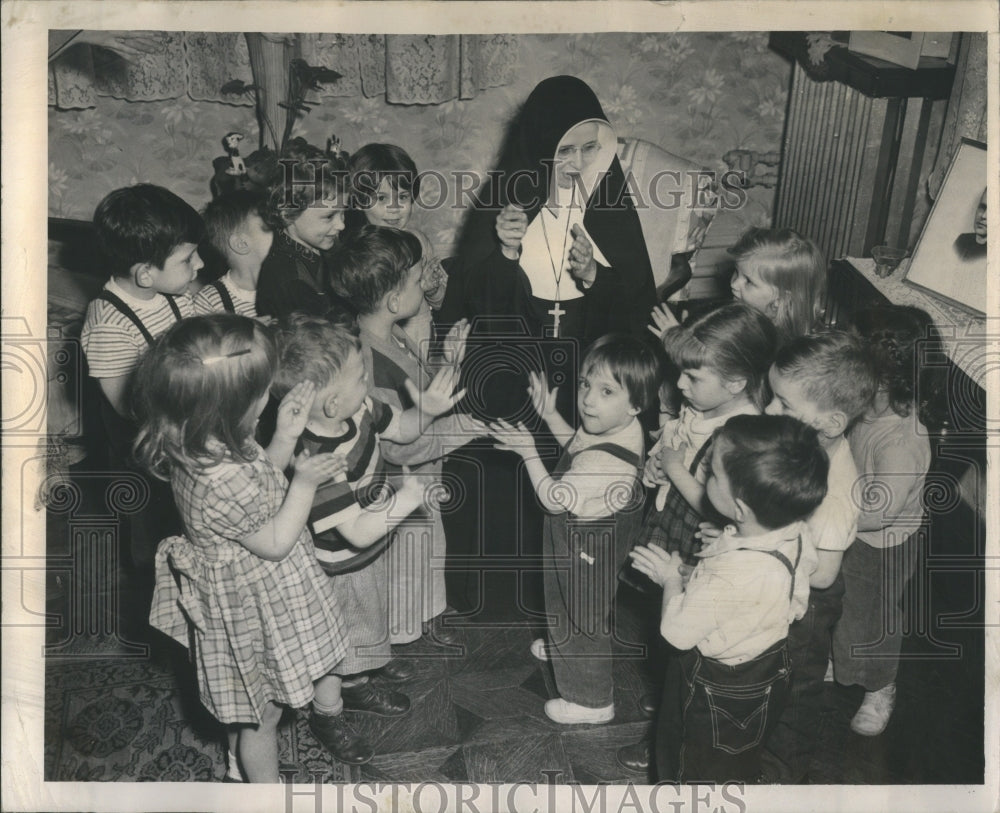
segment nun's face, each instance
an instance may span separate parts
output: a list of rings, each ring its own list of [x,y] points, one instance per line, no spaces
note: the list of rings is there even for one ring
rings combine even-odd
[[[570,129],[557,146],[555,158],[555,175],[557,184],[563,188],[569,188],[574,182],[574,176],[584,175],[599,155],[601,148],[599,140],[599,128],[597,122],[584,122]]]

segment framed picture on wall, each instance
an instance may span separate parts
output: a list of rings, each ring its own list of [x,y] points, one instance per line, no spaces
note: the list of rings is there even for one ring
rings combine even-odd
[[[986,144],[962,138],[917,244],[905,278],[906,282],[979,313],[983,313],[986,296],[987,231],[986,192]]]

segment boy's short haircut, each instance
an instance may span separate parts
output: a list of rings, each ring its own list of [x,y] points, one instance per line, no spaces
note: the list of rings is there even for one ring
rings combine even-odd
[[[340,373],[352,350],[360,350],[361,345],[356,331],[322,318],[301,313],[293,313],[282,323],[279,336],[279,358],[278,369],[271,387],[272,394],[279,399],[283,397],[295,386],[304,381],[312,381],[318,389],[324,388]]]
[[[598,338],[587,350],[580,366],[584,374],[593,369],[606,368],[616,382],[628,392],[631,405],[644,412],[657,402],[662,378],[662,367],[660,359],[651,347],[639,338],[624,333],[611,333]]]
[[[396,192],[403,191],[410,192],[414,199],[419,195],[420,178],[415,164],[410,156],[401,148],[393,144],[381,143],[369,143],[355,152],[349,160],[352,200],[352,205],[367,209],[376,201],[378,189],[384,179],[388,179],[390,187]]]
[[[422,259],[422,249],[419,239],[410,232],[393,228],[365,225],[335,251],[328,260],[331,284],[335,292],[347,300],[361,316],[376,312],[385,296],[403,283],[409,270]]]
[[[714,441],[733,495],[743,501],[753,512],[758,522],[767,529],[776,529],[808,518],[826,496],[829,459],[820,444],[817,431],[794,418],[780,415],[739,415],[731,418],[715,432]]]
[[[229,238],[243,228],[250,217],[255,215],[263,218],[264,199],[261,193],[249,190],[239,190],[221,195],[206,205],[202,215],[207,239],[212,248],[224,257],[229,255]]]
[[[113,276],[128,279],[133,265],[147,263],[161,270],[169,256],[178,246],[187,243],[198,244],[204,236],[204,226],[196,210],[179,197],[165,188],[150,184],[139,184],[113,190],[97,206],[92,220]]]
[[[857,419],[868,409],[875,395],[878,384],[874,370],[862,342],[852,335],[839,331],[832,331],[825,333],[797,337],[779,349],[774,365],[778,372],[799,384],[807,398],[822,409],[843,412],[850,422]]]

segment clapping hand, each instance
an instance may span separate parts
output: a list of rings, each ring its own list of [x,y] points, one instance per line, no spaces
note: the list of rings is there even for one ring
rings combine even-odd
[[[537,414],[544,420],[548,422],[550,418],[558,414],[556,408],[557,387],[550,389],[546,386],[541,373],[530,372],[528,392],[531,397],[533,406]]]
[[[680,324],[666,303],[662,303],[652,308],[651,315],[652,323],[647,327],[654,335],[661,339],[666,332]]]
[[[520,423],[512,425],[501,419],[489,425],[490,434],[497,443],[497,448],[515,453],[525,457],[535,453],[535,444],[534,439],[530,431]]]
[[[442,355],[446,363],[458,367],[464,359],[467,340],[471,330],[471,326],[467,319],[463,318],[452,326],[442,343]]]
[[[509,259],[517,259],[523,239],[527,229],[528,223],[527,215],[523,210],[512,204],[508,204],[501,211],[496,220],[496,232],[504,254]]]
[[[679,569],[683,562],[678,552],[669,553],[658,546],[648,545],[634,548],[629,554],[634,568],[645,575],[657,585],[663,586],[675,579],[679,587],[682,583],[682,577]]]
[[[294,441],[301,435],[305,428],[316,396],[316,385],[311,381],[303,381],[293,387],[282,399],[277,410],[275,434],[284,438]]]
[[[454,366],[448,366],[439,370],[424,392],[419,391],[410,378],[406,380],[404,385],[412,401],[424,415],[435,417],[443,414],[451,409],[467,394],[464,388],[455,394],[455,389],[459,380],[459,370]]]
[[[330,480],[342,480],[346,479],[347,463],[345,458],[342,454],[332,453],[312,454],[305,448],[294,460],[294,477],[315,486],[319,485]]]
[[[569,254],[570,272],[574,277],[587,285],[592,285],[596,278],[596,262],[593,255],[593,246],[580,224],[575,224],[570,232],[574,238]]]

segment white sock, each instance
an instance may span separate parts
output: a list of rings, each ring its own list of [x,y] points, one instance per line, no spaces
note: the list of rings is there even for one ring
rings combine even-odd
[[[239,781],[245,781],[239,769],[237,757],[232,751],[228,751],[227,762],[227,775],[232,779]]]
[[[343,701],[334,706],[326,706],[322,704],[316,699],[314,698],[312,702],[313,711],[318,714],[324,716],[337,716],[341,714],[343,710]]]

